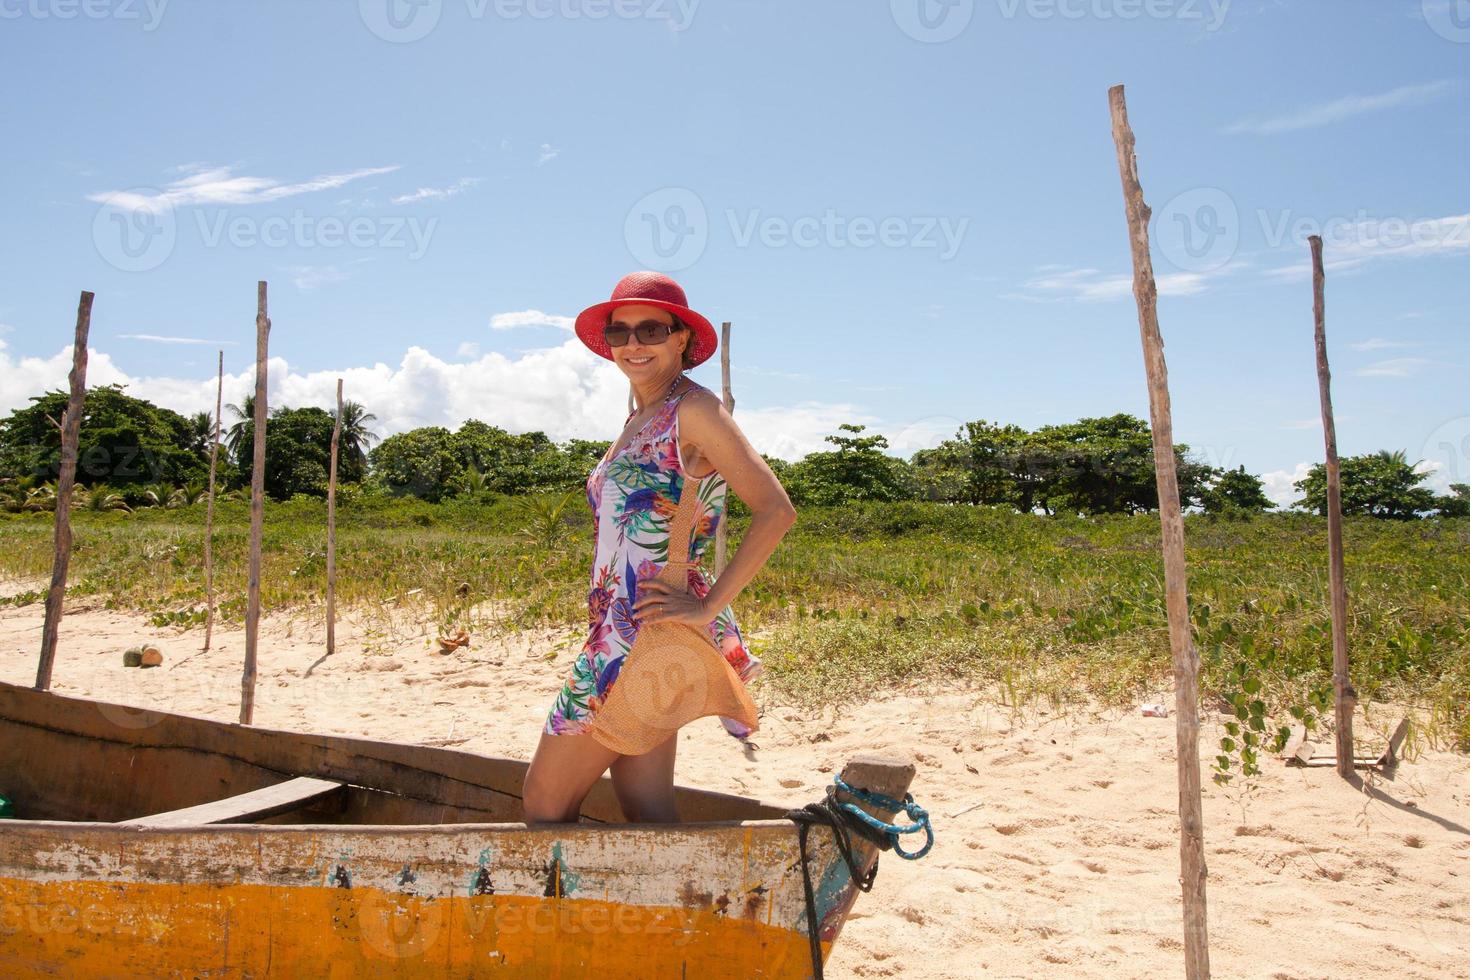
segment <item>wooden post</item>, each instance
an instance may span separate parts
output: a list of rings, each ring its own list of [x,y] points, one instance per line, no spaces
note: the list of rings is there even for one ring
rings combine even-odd
[[[329,656],[334,652],[336,558],[335,528],[336,505],[335,501],[339,453],[339,447],[343,412],[342,379],[338,377],[336,389],[336,417],[331,439],[329,481],[327,504],[326,613],[327,620],[326,652]]]
[[[1176,749],[1179,789],[1181,880],[1183,894],[1186,971],[1187,980],[1202,980],[1209,976],[1206,889],[1198,736],[1197,654],[1194,648],[1188,610],[1183,525],[1177,484],[1167,372],[1157,315],[1157,294],[1149,250],[1148,228],[1150,215],[1138,176],[1134,136],[1128,122],[1123,85],[1109,89],[1112,130],[1127,212],[1134,277],[1134,286],[1148,385],[1165,576],[1167,616],[1174,667],[1176,714]]]
[[[267,355],[270,321],[267,315],[267,281],[259,281],[257,295],[254,431],[248,585],[245,649],[240,720],[242,724],[252,724],[257,661],[258,624],[260,609],[260,584],[267,407]]]
[[[1330,391],[1330,380],[1325,335],[1325,282],[1321,237],[1313,235],[1309,239],[1313,269],[1316,362],[1326,455],[1327,503],[1333,657],[1333,682],[1335,697],[1335,739],[1336,769],[1340,776],[1350,779],[1354,774],[1354,741],[1352,727],[1357,694],[1350,682],[1347,637],[1347,605],[1340,497],[1340,475]]]
[[[720,356],[722,383],[722,400],[727,412],[733,414],[734,402],[731,388],[730,341],[731,322],[725,320],[721,327]],[[725,519],[721,520],[716,531],[714,574],[717,579],[726,566],[726,549],[729,506],[727,499]]]
[[[69,516],[78,452],[79,430],[82,419],[86,387],[87,349],[93,292],[81,291],[74,334],[73,365],[69,375],[70,389],[68,403],[60,424],[60,452],[54,524],[54,551],[52,577],[46,600],[41,647],[35,689],[39,691],[49,691],[63,606],[72,539]]]
[[[212,641],[212,629],[215,612],[215,601],[213,583],[212,541],[215,506],[217,459],[221,428],[223,361],[223,349],[218,351],[217,397],[214,429],[210,452],[210,462],[204,550],[207,610],[206,623],[206,634],[202,650],[209,651]]]

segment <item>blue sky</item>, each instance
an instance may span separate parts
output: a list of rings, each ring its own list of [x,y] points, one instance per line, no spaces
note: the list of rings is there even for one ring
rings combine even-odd
[[[216,350],[224,350],[227,402],[251,387],[255,280],[271,282],[271,402],[330,406],[336,380],[379,417],[379,434],[478,417],[517,431],[612,439],[625,416],[626,380],[569,334],[569,319],[638,267],[668,270],[711,321],[732,320],[736,417],[758,450],[795,459],[845,422],[868,424],[904,456],[976,418],[1032,426],[1148,408],[1106,89],[1126,83],[1145,193],[1155,213],[1154,255],[1177,438],[1210,462],[1263,474],[1275,499],[1322,454],[1305,234],[1327,239],[1329,344],[1340,453],[1401,449],[1433,471],[1432,486],[1470,480],[1470,348],[1470,0],[809,0],[274,0],[185,4],[176,0],[0,0],[5,231],[0,248],[0,412],[65,381],[77,291],[95,291],[91,382],[125,381],[132,393],[186,412],[213,407]],[[718,358],[691,373],[717,389]]]

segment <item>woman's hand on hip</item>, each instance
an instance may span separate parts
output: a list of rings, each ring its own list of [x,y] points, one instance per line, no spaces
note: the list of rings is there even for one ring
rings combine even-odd
[[[640,596],[635,602],[633,608],[636,617],[643,624],[654,622],[679,622],[700,627],[706,626],[714,618],[707,610],[705,600],[673,587],[658,579],[650,578],[639,583],[638,589]]]

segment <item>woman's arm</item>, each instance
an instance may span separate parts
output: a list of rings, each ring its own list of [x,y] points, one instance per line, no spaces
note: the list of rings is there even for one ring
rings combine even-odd
[[[701,462],[710,464],[725,480],[729,491],[736,493],[752,512],[751,520],[738,548],[703,601],[710,620],[731,602],[765,564],[797,517],[786,491],[770,468],[748,441],[719,398],[704,392],[694,392],[682,400],[678,410],[680,435],[699,451]]]

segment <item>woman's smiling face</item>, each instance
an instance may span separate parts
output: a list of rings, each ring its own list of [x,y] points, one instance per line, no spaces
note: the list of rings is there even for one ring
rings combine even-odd
[[[629,343],[620,347],[610,347],[614,360],[630,379],[653,378],[677,373],[681,370],[684,347],[691,339],[688,329],[671,332],[663,343],[645,344],[631,330],[639,324],[651,320],[668,325],[673,325],[674,317],[667,311],[655,306],[640,304],[629,304],[612,310],[611,323],[630,327]]]

